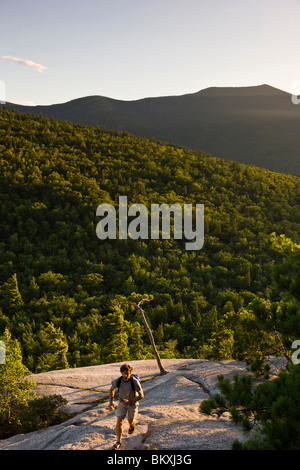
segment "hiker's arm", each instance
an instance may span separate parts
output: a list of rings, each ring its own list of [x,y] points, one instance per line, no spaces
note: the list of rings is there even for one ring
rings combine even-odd
[[[128,405],[132,405],[131,406],[143,398],[144,398],[144,395],[142,390],[139,390],[135,396],[135,397],[129,400],[127,399],[123,399],[122,401],[122,405],[123,407],[127,407]]]
[[[114,398],[115,390],[113,386],[112,385],[109,391],[109,408],[112,409],[114,408],[113,400]]]
[[[137,393],[133,400],[134,404],[135,403],[144,398],[144,394],[142,389],[140,389]]]

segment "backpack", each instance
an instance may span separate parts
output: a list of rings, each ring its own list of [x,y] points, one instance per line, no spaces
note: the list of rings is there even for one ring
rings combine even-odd
[[[130,378],[131,386],[133,391],[136,392],[134,385],[134,379],[138,380],[139,382],[140,380],[138,375],[133,373]],[[118,393],[119,391],[120,385],[122,380],[122,376],[120,377],[119,378],[117,382],[116,388],[118,389]]]

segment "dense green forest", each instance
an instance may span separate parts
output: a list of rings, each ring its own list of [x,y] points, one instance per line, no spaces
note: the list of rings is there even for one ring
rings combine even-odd
[[[272,286],[272,271],[275,265],[282,263],[283,254],[274,249],[273,239],[283,234],[295,243],[300,243],[300,178],[241,164],[152,139],[135,137],[125,132],[111,131],[8,110],[2,106],[0,113],[1,204],[0,277],[0,337],[6,329],[20,342],[25,365],[33,372],[153,357],[149,341],[138,312],[131,305],[113,305],[120,301],[127,301],[134,293],[153,298],[144,308],[161,357],[200,357],[245,359],[249,345],[242,341],[243,331],[236,324],[245,317],[251,304],[273,302],[280,300],[280,291]],[[129,204],[142,203],[149,207],[151,203],[205,204],[205,241],[200,251],[185,251],[183,240],[99,240],[96,235],[96,208],[103,203],[118,204],[119,195],[127,195]]]

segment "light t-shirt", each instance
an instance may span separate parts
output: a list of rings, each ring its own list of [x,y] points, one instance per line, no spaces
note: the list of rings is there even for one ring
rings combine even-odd
[[[126,382],[122,379],[120,384],[119,393],[119,401],[120,403],[123,399],[127,399],[130,403],[134,399],[135,393],[142,389],[139,381],[137,379],[133,378],[135,392],[133,391],[131,383],[131,379],[130,379]],[[118,378],[112,381],[112,385],[115,389],[117,386]],[[134,403],[137,407],[138,403],[138,402]]]

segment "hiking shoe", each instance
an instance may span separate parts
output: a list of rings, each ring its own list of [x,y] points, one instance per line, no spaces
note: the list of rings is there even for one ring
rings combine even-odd
[[[133,434],[133,433],[135,429],[135,425],[133,423],[129,428],[128,432],[129,434]]]
[[[116,442],[112,448],[114,450],[119,450],[121,447],[121,442]]]

